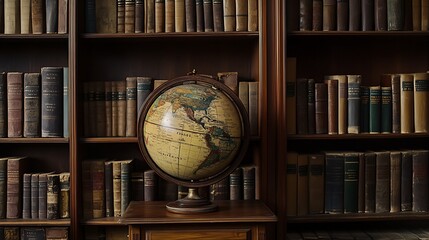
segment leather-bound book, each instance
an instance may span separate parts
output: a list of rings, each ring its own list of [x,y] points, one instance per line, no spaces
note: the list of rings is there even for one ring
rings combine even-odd
[[[375,204],[376,182],[376,154],[373,152],[365,152],[365,157],[364,155],[365,161],[365,213],[374,213],[375,211]]]
[[[392,96],[392,133],[400,133],[401,131],[400,126],[400,120],[401,116],[400,109],[401,104],[400,95],[401,90],[400,85],[400,76],[397,74],[390,74],[392,75],[388,75],[391,80]]]
[[[40,137],[40,103],[40,73],[25,73],[24,76],[24,116],[23,137]]]
[[[68,33],[68,21],[69,23],[68,14],[69,11],[68,6],[68,0],[58,0],[58,33],[60,34],[64,34]],[[114,1],[114,7],[113,5],[115,11],[116,9],[116,1]],[[116,14],[112,17],[116,18]],[[115,31],[116,29],[116,21],[115,23]]]
[[[45,26],[43,0],[31,0],[31,15],[32,33],[35,34],[40,34],[44,33]]]
[[[124,81],[118,81],[117,84],[118,99],[117,104],[117,116],[118,120],[117,122],[118,128],[118,136],[121,137],[125,137],[126,135],[126,109],[127,111],[126,98],[127,93],[126,90],[126,82]]]
[[[371,86],[369,92],[370,90],[370,100],[369,109],[370,107],[369,116],[369,133],[376,134],[376,133],[380,133],[381,127],[380,128],[381,112],[381,90],[380,86]]]
[[[116,217],[120,217],[121,215],[121,165],[119,161],[113,161],[112,164],[112,172],[113,200],[113,216]]]
[[[248,23],[248,0],[235,0],[236,4],[236,31],[247,31]],[[311,25],[311,20],[310,22],[310,27]]]
[[[165,0],[165,32],[175,32],[175,4],[175,0]]]
[[[32,33],[31,28],[31,0],[20,0],[20,24],[21,24],[20,28],[21,34],[28,34]]]
[[[381,107],[381,111],[380,118],[381,116],[380,123],[380,132],[383,133],[392,133],[392,88],[390,83],[389,86],[381,86],[381,102],[380,100]]]
[[[46,240],[68,240],[69,238],[68,228],[66,227],[46,227],[45,230]]]
[[[427,0],[422,0],[421,5],[421,30],[424,31],[428,31],[429,29],[429,1]]]
[[[196,30],[196,1],[194,0],[185,0],[185,9],[186,27],[186,31],[189,32],[195,32]]]
[[[336,214],[344,212],[344,154],[339,152],[325,152],[325,213]]]
[[[257,31],[258,29],[258,0],[248,0],[248,31]]]
[[[315,84],[314,79],[308,79],[308,134],[314,134],[316,133],[315,126],[315,120],[316,122],[315,115]]]
[[[131,191],[131,180],[131,174],[132,164],[133,160],[131,159],[129,160],[122,160],[120,161],[121,175],[121,209],[120,207],[121,215],[126,212],[125,211],[127,207],[130,201]]]
[[[85,0],[84,11],[85,9],[85,32],[88,33],[95,33],[96,31],[96,11],[95,0]],[[45,15],[44,10],[45,12],[45,9],[43,5],[41,6],[42,14]],[[42,23],[44,27],[45,25],[45,21],[43,21]],[[37,1],[39,0],[35,0]]]
[[[214,31],[217,32],[223,32],[224,30],[224,20],[223,11],[224,7],[223,4],[223,0],[213,0],[213,23]]]
[[[235,93],[238,94],[238,72],[218,72],[217,75],[218,79],[227,86]]]
[[[242,188],[243,184],[242,182],[243,176],[243,172],[241,168],[237,168],[229,175],[230,191],[230,200],[241,200],[243,199]]]
[[[144,173],[142,172],[131,172],[130,187],[130,195],[131,193],[130,200],[133,201],[144,201]]]
[[[147,201],[152,201],[156,200],[157,179],[157,176],[154,170],[148,170],[144,172],[144,200]]]
[[[349,9],[351,6],[351,2],[348,0],[337,0],[337,30],[340,31],[345,31],[349,30]],[[352,13],[350,8],[350,10],[350,16]],[[352,0],[350,0],[350,1],[354,1]]]
[[[308,179],[309,187],[309,193],[308,197],[309,205],[309,214],[319,214],[324,212],[324,192],[325,194],[324,187],[325,182],[324,179],[324,172],[325,158],[323,154],[309,154],[308,157],[309,165],[309,169],[308,173],[309,175]]]
[[[227,177],[216,183],[211,185],[210,188],[210,199],[213,200],[229,200],[230,198],[229,179],[229,177]],[[186,193],[188,192],[187,190]]]
[[[91,161],[87,160],[81,163],[82,167],[82,217],[85,219],[92,219],[93,217],[92,207],[93,203],[92,185],[91,172]],[[44,178],[45,178],[44,185],[44,194],[41,189],[40,190],[41,185],[39,185],[39,198],[40,196],[39,205],[39,217],[42,212],[44,214],[44,218],[46,219],[46,187],[47,176],[45,173]],[[41,180],[42,175],[39,175],[39,184]],[[44,201],[42,201],[41,194],[45,197]],[[45,206],[40,205],[45,203]],[[41,209],[43,206],[44,210]]]
[[[359,162],[358,185],[358,213],[364,213],[365,211],[365,153],[361,152],[358,153],[359,158]]]
[[[289,56],[286,60],[286,106],[287,112],[286,116],[287,134],[296,134],[296,113],[297,115],[296,108],[297,108],[296,101],[296,58],[289,58]]]
[[[45,1],[46,17],[46,33],[57,33],[58,31],[58,0],[47,0]]]
[[[315,126],[316,134],[327,134],[328,132],[328,93],[327,84],[325,83],[316,83],[315,86]]]
[[[15,240],[20,240],[20,228],[18,227],[5,227],[4,230],[4,239]]]
[[[203,0],[204,19],[204,31],[207,32],[212,32],[214,31],[213,18],[213,5],[212,0]]]
[[[392,151],[390,154],[390,172],[391,180],[390,184],[391,188],[390,195],[390,212],[400,212],[401,210],[401,194],[400,190],[401,184],[401,152],[399,151]]]
[[[325,80],[326,85],[327,83],[328,95],[328,134],[338,134],[338,80],[328,79],[330,80]]]
[[[365,31],[373,31],[374,29],[374,0],[362,0],[362,30]]]
[[[31,173],[24,173],[23,176],[23,188],[22,205],[23,203],[22,210],[22,218],[25,219],[30,219],[31,217]]]
[[[323,31],[335,31],[337,28],[337,0],[323,0]]]
[[[412,199],[413,177],[413,156],[412,151],[402,151],[401,154],[401,181],[400,185],[401,207],[401,211],[411,211],[412,209]]]
[[[308,214],[309,212],[309,165],[308,154],[299,154],[298,157],[298,161],[297,168],[298,172],[297,189],[297,215],[300,216],[304,216]]]
[[[98,82],[94,82],[95,86],[95,95],[94,99],[95,103],[95,120],[96,132],[96,136],[101,137],[106,136],[106,117],[105,96],[105,87],[104,82],[100,81],[96,81]]]
[[[47,219],[58,219],[59,217],[59,203],[60,185],[59,174],[49,174],[47,180]]]
[[[255,200],[256,198],[255,189],[256,191],[256,170],[255,166],[244,166],[242,167],[243,175],[243,200]]]
[[[165,32],[165,0],[155,0],[155,32]]]
[[[360,127],[361,133],[369,133],[370,110],[370,90],[368,86],[361,86],[360,91],[361,96],[360,107]]]
[[[41,227],[23,227],[20,229],[20,233],[21,239],[28,239],[41,240],[46,239],[45,228]]]
[[[126,80],[126,132],[126,136],[129,137],[136,136],[137,134],[136,130],[137,122],[136,124],[137,116],[137,77],[127,77]]]
[[[125,33],[135,33],[135,0],[125,0],[125,17],[124,19]],[[155,5],[156,7],[156,4]]]
[[[235,31],[236,29],[236,5],[235,0],[224,0],[224,11],[223,9],[224,17],[224,31]]]
[[[415,133],[427,133],[429,130],[429,73],[415,73],[414,76],[414,117]]]
[[[59,174],[60,187],[59,198],[59,218],[70,218],[70,173],[68,172],[64,172]]]
[[[362,7],[361,0],[350,0],[349,5],[349,30],[352,31],[360,31],[361,29],[361,25]]]
[[[108,81],[104,82],[104,94],[105,98],[104,103],[104,109],[105,107],[104,113],[105,119],[104,123],[105,127],[104,134],[106,137],[111,137],[112,135],[112,81]]]
[[[312,0],[299,0],[300,6],[300,31],[311,31],[312,29],[313,21],[312,19],[313,15],[312,10],[313,12],[313,7]]]
[[[96,10],[96,32],[99,33],[116,33],[117,31],[117,25],[116,18],[117,14],[116,7],[117,1],[115,0],[96,0],[95,6]]]
[[[429,150],[416,150],[412,152],[413,166],[412,189],[412,212],[428,212],[428,170]]]
[[[90,160],[91,183],[91,187],[92,201],[92,218],[100,218],[105,217],[105,199],[104,195],[105,189],[104,182],[105,184],[105,176],[104,178],[105,172],[104,173],[105,159],[96,159],[94,160]]]
[[[358,191],[359,169],[359,153],[355,152],[345,152],[344,155],[344,213],[358,213]]]
[[[137,117],[139,113],[143,104],[150,93],[151,93],[152,89],[152,78],[148,77],[137,77]]]
[[[144,31],[144,0],[136,0],[135,3],[135,33],[143,33]]]
[[[400,94],[401,104],[400,117],[401,115],[401,133],[414,133],[414,85],[413,78],[414,78],[413,74],[400,74],[400,78],[401,90]]]
[[[348,116],[347,107],[348,106],[347,99],[348,95],[347,76],[345,75],[330,75],[325,77],[325,79],[334,79],[338,80],[338,134],[346,134],[347,132],[347,114]]]
[[[175,0],[175,14],[174,12],[175,20],[175,32],[185,32],[186,30],[186,26],[185,7],[185,0]]]
[[[117,0],[117,33],[125,33],[125,0]]]
[[[286,199],[286,215],[289,216],[296,216],[297,214],[297,194],[298,168],[297,163],[298,165],[298,153],[289,151],[286,156],[286,162],[287,160],[286,167],[286,185],[287,183],[286,192],[287,190]]]
[[[6,212],[6,218],[10,219],[11,218],[15,219],[22,217],[22,197],[23,175],[25,171],[26,160],[27,161],[26,157],[14,157],[8,158],[7,165],[7,186],[6,193],[7,191]]]
[[[381,151],[379,152],[375,152],[376,156],[376,169],[375,190],[376,188],[375,197],[375,212],[377,213],[390,212],[390,152],[386,151]]]
[[[374,19],[375,26],[375,30],[378,31],[382,31],[387,30],[387,0],[374,0],[375,12],[374,11],[375,21]]]
[[[323,0],[313,0],[312,5],[312,30],[315,31],[322,31],[323,29]]]
[[[68,67],[64,67],[63,70],[63,137],[69,137],[70,128],[69,123],[69,97],[69,69]]]
[[[196,31],[199,32],[204,32],[204,15],[203,0],[197,0],[195,1],[196,21]]]
[[[118,135],[118,119],[119,121],[118,114],[118,96],[117,85],[118,81],[112,81],[112,135],[113,137],[117,137]]]
[[[248,114],[249,112],[249,82],[245,81],[241,81],[240,83],[239,81],[239,86],[238,90],[239,94],[239,98],[243,104]]]
[[[104,177],[105,175],[105,213],[106,217],[114,217],[113,200],[113,160],[109,161],[105,161],[104,172],[105,172]]]
[[[421,15],[421,0],[412,0],[412,19],[413,31],[421,31],[421,22],[422,24]]]
[[[148,33],[154,33],[155,31],[155,0],[145,0],[145,4],[144,8],[145,12],[144,14],[145,22],[144,20],[145,28],[145,32]]]
[[[400,31],[404,30],[404,1],[402,0],[387,0],[387,30],[392,31]]]
[[[47,219],[47,177],[48,173],[42,173],[40,174],[39,175],[39,194],[38,209],[38,213],[39,219]],[[90,180],[90,178],[87,179]]]
[[[7,137],[23,137],[23,72],[7,72],[7,110],[8,125],[7,130],[8,132]]]
[[[0,75],[0,138],[7,137],[7,88],[7,76],[5,72],[1,72]]]
[[[297,126],[297,134],[308,134],[308,84],[308,80],[305,78],[301,78],[297,79],[296,93],[297,105],[297,116],[296,120]]]
[[[20,0],[4,0],[4,25],[5,23],[4,29],[4,33],[7,34],[20,34]]]
[[[31,189],[31,205],[30,203],[31,217],[33,219],[38,219],[39,217],[38,207],[39,205],[39,174],[37,174],[33,173],[32,175],[31,173],[31,181],[30,185]]]
[[[63,137],[63,96],[62,98],[63,90],[63,67],[43,67],[41,70],[41,137]]]
[[[348,118],[348,126],[347,130],[349,134],[350,133],[355,134],[360,133],[360,128],[359,123],[360,119],[359,115],[360,111],[359,109],[360,103],[360,93],[361,75],[347,75],[348,83]]]

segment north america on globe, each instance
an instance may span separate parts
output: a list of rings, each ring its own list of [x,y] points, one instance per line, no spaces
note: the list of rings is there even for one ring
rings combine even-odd
[[[147,112],[144,124],[143,133],[146,148],[154,163],[165,172],[174,177],[185,180],[200,180],[210,177],[226,168],[235,158],[240,146],[242,129],[240,116],[234,104],[223,92],[208,85],[184,84],[168,89],[155,100]]]

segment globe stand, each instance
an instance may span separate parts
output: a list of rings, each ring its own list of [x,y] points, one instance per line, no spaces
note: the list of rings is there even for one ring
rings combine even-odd
[[[168,203],[166,206],[167,210],[174,213],[188,214],[199,213],[203,213],[212,212],[217,210],[217,205],[214,204],[207,199],[204,199],[199,196],[196,188],[189,188],[188,193],[186,197],[173,202]]]

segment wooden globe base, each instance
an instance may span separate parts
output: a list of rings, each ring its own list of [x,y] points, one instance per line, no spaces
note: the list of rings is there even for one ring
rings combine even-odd
[[[202,199],[198,194],[197,189],[193,188],[189,188],[187,197],[178,200],[173,202],[168,203],[166,206],[167,210],[174,213],[185,214],[203,213],[212,212],[216,211],[218,209],[217,205],[213,204],[213,203],[206,199]]]

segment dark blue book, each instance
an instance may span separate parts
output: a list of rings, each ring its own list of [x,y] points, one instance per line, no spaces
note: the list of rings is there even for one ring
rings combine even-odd
[[[329,213],[336,214],[344,212],[344,154],[336,152],[325,152],[325,213]]]

